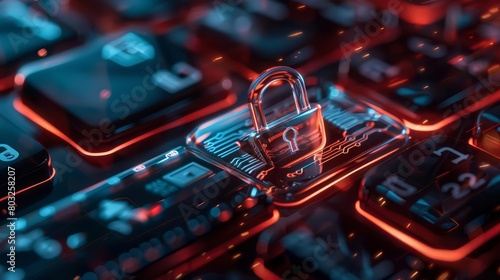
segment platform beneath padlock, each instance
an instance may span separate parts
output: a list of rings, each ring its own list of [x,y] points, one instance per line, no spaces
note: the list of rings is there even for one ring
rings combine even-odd
[[[403,148],[408,141],[408,131],[402,122],[379,110],[353,100],[337,88],[331,88],[326,98],[318,101],[321,106],[325,124],[326,144],[323,149],[310,155],[305,159],[287,168],[279,168],[268,164],[257,157],[250,148],[242,146],[242,141],[254,130],[248,106],[244,105],[198,126],[187,138],[188,148],[202,158],[216,165],[271,194],[275,205],[287,207],[297,206],[318,196],[340,191],[346,185],[362,175],[359,171],[368,167]],[[266,118],[278,120],[282,117],[293,113],[295,106],[292,100],[285,100],[265,109]]]

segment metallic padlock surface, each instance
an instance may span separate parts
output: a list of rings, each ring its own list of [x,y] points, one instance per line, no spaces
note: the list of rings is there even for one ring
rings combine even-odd
[[[269,164],[278,167],[287,167],[301,161],[319,151],[325,146],[326,140],[326,136],[321,108],[319,104],[310,105],[309,103],[304,81],[300,74],[295,70],[291,68],[283,66],[267,69],[254,81],[250,87],[248,101],[254,127],[254,131],[249,135],[249,142],[253,149],[255,156]],[[262,97],[267,88],[275,81],[284,81],[290,84],[296,107],[296,112],[284,116],[275,120],[270,123],[267,122],[262,105]]]

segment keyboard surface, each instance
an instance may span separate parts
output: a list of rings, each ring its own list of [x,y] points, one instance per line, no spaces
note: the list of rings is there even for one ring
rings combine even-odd
[[[444,0],[213,0],[105,0],[0,0],[0,205],[2,217],[0,279],[78,279],[83,280],[140,279],[500,279],[500,5],[499,1]]]

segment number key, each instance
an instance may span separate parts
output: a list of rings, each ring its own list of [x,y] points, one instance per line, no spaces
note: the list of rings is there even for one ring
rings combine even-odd
[[[408,239],[402,238],[403,234],[414,237],[427,246],[454,251],[477,238],[468,248],[476,248],[500,232],[499,216],[500,167],[497,161],[493,161],[483,152],[455,139],[444,136],[435,136],[412,146],[392,160],[374,168],[366,174],[363,182],[358,212],[384,229],[391,227],[399,233],[395,235],[408,244]],[[430,257],[441,258],[438,256],[428,255]],[[419,244],[417,250],[424,247]],[[426,254],[430,250],[421,250]],[[411,241],[410,246],[417,244]]]

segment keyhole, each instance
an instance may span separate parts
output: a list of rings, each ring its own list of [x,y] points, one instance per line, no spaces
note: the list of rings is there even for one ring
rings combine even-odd
[[[284,141],[288,143],[290,150],[293,153],[299,150],[298,147],[297,141],[298,131],[293,127],[287,127],[283,133],[283,137]]]

